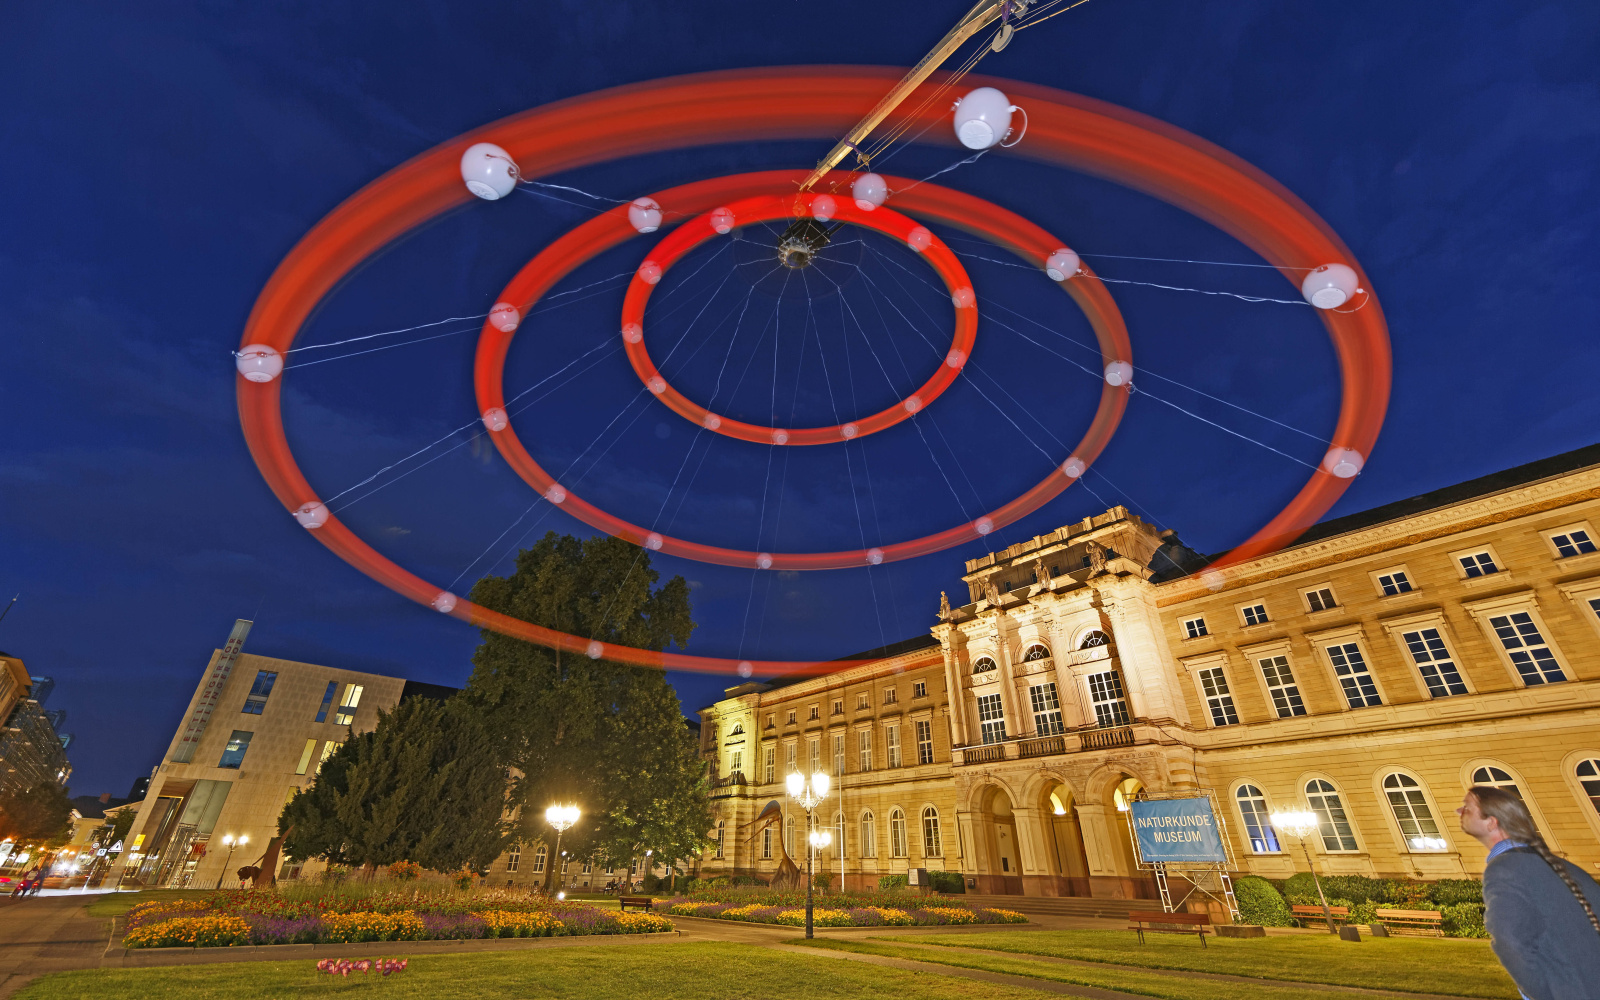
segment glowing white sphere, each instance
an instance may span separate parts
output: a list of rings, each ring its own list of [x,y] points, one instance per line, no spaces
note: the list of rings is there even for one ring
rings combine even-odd
[[[457,604],[458,600],[456,596],[446,591],[438,594],[431,603],[431,606],[442,613],[448,614],[454,610]]]
[[[753,673],[753,665],[748,661],[741,661],[736,668],[739,675],[744,678],[749,678]]]
[[[725,207],[720,207],[710,212],[709,221],[714,231],[720,234],[726,234],[734,228],[735,218],[732,212]]]
[[[761,569],[769,569],[773,563],[773,559],[771,555],[766,553],[758,553],[756,560],[756,566]]]
[[[662,220],[662,214],[659,204],[649,197],[641,197],[635,199],[629,206],[627,213],[629,222],[639,233],[650,233],[659,228]]]
[[[598,659],[603,655],[604,649],[603,644],[597,641],[590,641],[587,646],[586,651],[587,655],[592,659]]]
[[[1080,257],[1073,251],[1066,248],[1060,248],[1053,252],[1046,261],[1046,271],[1051,280],[1062,281],[1072,277],[1078,272],[1080,265]]]
[[[1214,592],[1219,591],[1225,586],[1226,581],[1224,576],[1221,572],[1214,570],[1206,570],[1200,576],[1200,580],[1206,585],[1208,589]]]
[[[245,346],[237,352],[236,367],[239,372],[246,380],[259,383],[270,382],[280,374],[283,368],[283,356],[276,350],[265,345],[254,344]]]
[[[622,335],[625,341],[629,343],[639,343],[642,339],[642,328],[639,324],[633,323],[628,323],[622,329]]]
[[[913,395],[906,398],[902,404],[903,408],[909,413],[914,414],[920,411],[923,405],[920,396]]]
[[[1110,385],[1116,387],[1131,384],[1133,377],[1133,368],[1131,364],[1123,361],[1116,361],[1107,365],[1105,369],[1105,381]]]
[[[1087,469],[1087,465],[1075,455],[1063,463],[1061,467],[1062,472],[1067,476],[1074,479],[1081,477]]]
[[[932,244],[933,238],[931,231],[921,226],[916,226],[907,237],[908,246],[916,252],[920,253],[926,250]]]
[[[790,437],[787,431],[782,429],[775,429],[771,435],[773,443],[777,445],[784,445],[788,443]]]
[[[946,355],[945,364],[949,367],[957,369],[962,368],[968,356],[962,351],[958,349],[953,349]]]
[[[988,516],[978,518],[974,523],[974,526],[980,535],[986,535],[992,531],[994,526],[992,521]]]
[[[881,549],[873,546],[866,551],[866,561],[872,565],[878,565],[882,563],[883,559],[883,553]]]
[[[471,146],[463,153],[460,163],[461,174],[467,188],[474,195],[482,199],[493,201],[504,197],[514,190],[520,178],[520,173],[515,163],[505,149],[491,143],[478,143]]]
[[[567,494],[565,490],[557,484],[553,484],[543,493],[546,499],[555,504],[560,504],[567,498]]]
[[[662,274],[661,268],[655,261],[645,260],[638,269],[638,277],[647,284],[653,285],[660,281]]]
[[[1353,269],[1343,264],[1334,263],[1323,265],[1310,272],[1301,283],[1302,294],[1309,303],[1320,309],[1335,309],[1345,304],[1359,292],[1359,278]]]
[[[952,302],[958,308],[969,308],[973,306],[975,299],[973,290],[969,287],[963,287],[955,290],[952,294]]]
[[[331,514],[324,504],[316,501],[309,501],[298,508],[293,515],[300,524],[309,530],[317,529],[324,525]]]
[[[515,331],[520,323],[520,314],[517,308],[510,304],[502,302],[494,305],[490,311],[488,318],[490,325],[500,332],[507,333]]]
[[[981,87],[971,91],[956,104],[954,115],[954,128],[959,141],[968,148],[978,150],[990,148],[1004,139],[1009,130],[1013,108],[1005,94],[995,88]]]
[[[493,407],[483,411],[482,420],[487,429],[494,433],[504,430],[508,425],[508,416],[505,410],[499,407]]]
[[[865,211],[871,211],[885,202],[888,192],[886,182],[883,177],[874,173],[866,173],[857,177],[852,186],[852,195],[858,207]]]
[[[1352,478],[1360,472],[1364,464],[1364,460],[1360,453],[1351,449],[1335,447],[1327,451],[1321,466],[1334,477],[1345,479]]]
[[[662,547],[664,543],[663,537],[659,533],[652,532],[647,535],[645,540],[644,547],[652,551],[659,551]]]
[[[706,429],[716,431],[720,426],[722,421],[719,416],[709,413],[703,419],[703,425]]]
[[[658,395],[664,392],[666,388],[666,382],[658,375],[650,377],[646,383],[649,390],[653,393]]]
[[[812,215],[815,220],[825,222],[831,220],[837,212],[837,204],[831,196],[825,194],[815,197],[811,206]]]
[[[849,422],[841,426],[841,435],[846,439],[853,439],[859,432],[859,426],[853,422]]]

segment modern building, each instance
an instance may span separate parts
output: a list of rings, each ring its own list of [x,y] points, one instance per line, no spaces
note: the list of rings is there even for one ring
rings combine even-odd
[[[915,867],[961,872],[975,892],[1062,896],[1151,897],[1155,885],[1135,861],[1126,804],[1140,795],[1206,791],[1214,797],[1239,872],[1283,878],[1305,864],[1298,845],[1281,837],[1266,819],[1275,810],[1316,812],[1322,827],[1307,839],[1319,872],[1431,879],[1481,874],[1485,850],[1459,831],[1452,811],[1474,783],[1509,787],[1526,801],[1553,849],[1600,875],[1600,444],[1317,525],[1284,550],[1223,568],[1209,568],[1175,537],[1120,507],[966,563],[964,599],[950,602],[928,634],[855,658],[869,661],[830,675],[741,684],[702,712],[702,746],[714,773],[715,845],[702,859],[701,874],[773,874],[785,851],[802,864],[807,820],[782,794],[788,772],[827,770],[836,786],[816,818],[835,836],[820,865],[854,889]],[[783,822],[762,828],[751,821],[773,800],[786,805]]]
[[[42,706],[56,685],[52,678],[28,676],[21,660],[0,653],[0,708],[5,709],[4,724],[0,731],[0,793],[16,794],[45,782],[53,782],[64,787],[72,772],[65,751],[67,746],[52,724],[52,714]]]

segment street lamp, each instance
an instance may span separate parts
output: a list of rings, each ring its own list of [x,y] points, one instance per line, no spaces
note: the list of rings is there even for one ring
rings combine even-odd
[[[548,888],[549,876],[553,874],[556,867],[561,865],[560,841],[565,829],[572,827],[579,820],[580,810],[574,805],[558,805],[551,805],[546,811],[545,816],[547,823],[557,831],[558,837],[555,851],[551,859],[551,871],[547,873],[546,889]]]
[[[813,864],[818,832],[814,828],[812,820],[813,811],[826,797],[830,787],[830,776],[824,772],[816,771],[809,778],[798,772],[789,774],[786,780],[788,795],[805,809],[807,818],[808,844],[806,875],[806,911],[805,938],[813,938]]]
[[[1316,813],[1309,811],[1277,812],[1270,815],[1270,823],[1281,832],[1296,839],[1300,842],[1317,888],[1329,934],[1338,934],[1324,891],[1317,876],[1305,839],[1320,829],[1320,820]]]
[[[223,842],[228,848],[228,854],[225,860],[223,872],[219,876],[217,889],[221,888],[231,866],[231,859],[235,849],[248,843],[248,835],[242,835],[236,838],[232,834],[224,835]]]

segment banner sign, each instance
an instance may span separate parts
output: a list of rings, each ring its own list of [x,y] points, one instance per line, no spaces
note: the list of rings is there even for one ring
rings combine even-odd
[[[1189,863],[1226,864],[1228,859],[1209,796],[1187,798],[1130,801],[1130,822],[1143,863]]]

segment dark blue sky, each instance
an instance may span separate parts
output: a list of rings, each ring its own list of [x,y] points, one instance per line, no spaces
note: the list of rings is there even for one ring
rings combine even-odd
[[[119,792],[158,760],[207,657],[238,616],[258,619],[247,650],[455,685],[465,681],[476,632],[388,593],[316,545],[273,501],[246,454],[238,427],[230,353],[253,301],[277,262],[321,215],[388,168],[461,132],[527,107],[613,85],[714,68],[807,63],[910,65],[964,12],[966,3],[817,3],[410,5],[47,4],[13,9],[0,45],[0,427],[0,592],[24,596],[0,628],[0,646],[59,682],[49,705],[68,710],[78,793]],[[1234,152],[1284,182],[1334,227],[1368,270],[1391,323],[1396,384],[1380,445],[1334,514],[1352,512],[1600,439],[1600,394],[1595,393],[1600,136],[1600,8],[1591,3],[1437,4],[1096,0],[1024,33],[980,70],[1090,95],[1164,119]],[[1096,383],[1018,331],[1095,365],[1061,338],[1084,339],[1085,323],[1041,276],[979,259],[1002,254],[959,243],[985,316],[968,376],[916,420],[843,449],[768,450],[705,437],[641,393],[628,365],[611,352],[514,419],[538,459],[559,470],[577,461],[576,488],[612,511],[698,539],[753,548],[836,549],[932,531],[999,504],[1041,477],[1083,431]],[[685,338],[667,372],[691,395],[755,420],[775,410],[798,425],[876,409],[925,377],[949,321],[915,257],[869,239],[838,246],[833,263],[775,295],[755,230],[746,242],[682,262],[658,289],[650,336],[659,356]],[[1138,396],[1088,485],[1001,534],[1000,545],[1125,502],[1204,551],[1225,550],[1268,519],[1305,478],[1301,465]],[[923,631],[979,546],[878,569],[779,577],[658,559],[657,568],[692,580],[698,627],[690,652],[787,658],[839,656]],[[1330,347],[1309,308],[1118,284],[1140,367],[1321,436],[1331,429],[1340,386]],[[470,332],[288,372],[285,412],[291,440],[312,483],[328,497],[473,418]],[[522,262],[591,211],[522,193],[505,202],[474,204],[397,246],[333,295],[299,340],[303,346],[483,312]],[[1256,263],[1244,247],[1180,212],[1112,185],[995,155],[939,179],[1026,215],[1077,248],[1107,277],[1291,299],[1294,291],[1270,270],[1121,259],[1134,256]],[[538,505],[492,451],[466,433],[423,457],[444,456],[339,513],[400,564],[441,583],[499,570],[525,530],[591,531]],[[616,198],[739,169],[809,166],[821,144],[759,144],[628,160],[552,179]],[[618,285],[523,328],[507,371],[512,393],[615,337]],[[1307,462],[1322,454],[1317,442],[1145,375],[1140,387]],[[654,238],[644,236],[574,274],[568,289],[632,269]],[[919,178],[959,158],[948,146],[906,148],[885,169]],[[710,702],[723,678],[680,678],[687,709]]]

